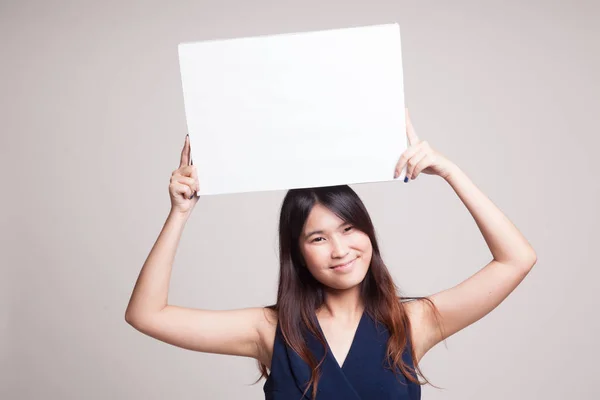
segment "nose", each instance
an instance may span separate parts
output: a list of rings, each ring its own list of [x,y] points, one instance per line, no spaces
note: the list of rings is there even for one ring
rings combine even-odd
[[[348,247],[343,238],[333,237],[331,241],[332,245],[332,255],[331,253],[332,258],[344,258],[349,252],[349,251]]]

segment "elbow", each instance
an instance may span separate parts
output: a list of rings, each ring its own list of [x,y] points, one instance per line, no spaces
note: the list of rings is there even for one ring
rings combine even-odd
[[[531,269],[537,262],[537,255],[535,251],[532,247],[530,247],[528,252],[527,259],[527,264]]]
[[[143,332],[144,330],[144,326],[146,326],[147,322],[147,320],[138,315],[131,313],[126,313],[125,316],[125,320],[127,324],[131,326],[137,330]]]
[[[526,253],[519,258],[518,265],[522,267],[523,267],[526,272],[529,272],[537,262],[537,255],[533,248],[530,248]]]
[[[158,311],[149,311],[131,310],[127,309],[125,313],[125,321],[130,325],[137,329],[142,329],[139,327],[147,326],[150,322],[154,320],[157,315],[159,314],[162,309]]]
[[[125,313],[125,320],[129,325],[133,325],[133,322],[134,318],[129,310],[128,309]]]
[[[139,311],[135,311],[129,308],[128,308],[125,313],[125,321],[130,325],[135,327],[135,326],[139,325],[139,322],[141,318],[140,313]]]
[[[518,268],[526,273],[530,271],[537,262],[537,255],[533,249],[534,248],[529,248],[529,249],[516,253],[508,259],[500,262]]]
[[[537,254],[533,250],[532,248],[532,252],[531,267],[533,267],[537,262]]]

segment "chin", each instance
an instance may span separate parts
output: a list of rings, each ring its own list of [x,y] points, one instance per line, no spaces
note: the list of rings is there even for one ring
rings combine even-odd
[[[363,271],[353,271],[352,273],[344,274],[339,274],[335,273],[331,274],[328,274],[320,279],[321,283],[331,288],[339,290],[345,290],[350,289],[356,286],[361,284],[365,278],[367,272],[367,268]]]
[[[362,280],[355,282],[344,282],[340,280],[335,280],[337,281],[331,281],[323,283],[328,287],[332,289],[341,290],[346,290],[351,289],[359,285],[362,281]]]

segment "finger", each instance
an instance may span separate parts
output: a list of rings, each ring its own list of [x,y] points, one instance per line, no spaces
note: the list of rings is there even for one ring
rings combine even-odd
[[[189,133],[187,137],[187,138],[188,156],[188,161],[187,165],[191,165],[191,145],[189,139]]]
[[[189,146],[189,135],[190,134],[186,135],[184,146],[181,153],[180,166],[180,168],[189,165],[189,151],[190,153]]]
[[[408,108],[406,108],[406,130],[407,136],[409,143],[410,146],[414,146],[420,143],[420,141],[415,131],[409,116]]]
[[[189,171],[190,172],[185,175],[179,175],[174,179],[178,182],[180,182],[188,185],[191,187],[192,191],[198,192],[199,190],[199,181],[196,173],[193,166],[188,166],[188,168],[183,168],[187,171]]]
[[[407,167],[406,177],[407,177],[412,180],[416,177],[414,173],[415,169],[418,164],[427,154],[425,151],[421,150],[408,160]]]
[[[193,192],[189,185],[183,183],[177,182],[176,182],[172,184],[172,185],[174,189],[174,193],[180,195],[186,199],[190,199],[192,197],[193,193]]]
[[[181,176],[175,181],[178,183],[184,184],[190,186],[191,190],[194,191],[196,190],[196,181],[194,178],[190,177]]]
[[[410,158],[414,156],[420,149],[418,146],[414,146],[416,147],[411,147],[407,148],[403,154],[401,156],[396,166],[395,171],[395,177],[401,176],[400,175],[402,170]]]
[[[184,176],[191,177],[193,176],[193,171],[195,167],[193,166],[187,165],[189,166],[183,166],[172,172],[172,178],[176,178],[180,176]]]
[[[198,178],[194,176],[195,172],[194,171],[195,166],[186,166],[188,167],[183,167],[175,171],[172,175],[170,179],[170,184],[177,183],[182,183],[190,185],[193,191],[199,190],[199,183]]]
[[[430,154],[428,153],[424,153],[424,155],[414,168],[410,179],[415,180],[422,170],[423,170],[428,167],[432,164],[432,158]]]
[[[198,176],[196,170],[197,169],[193,166],[189,166],[191,170],[191,175],[190,179],[189,184],[192,189],[194,193],[198,194],[200,189]]]
[[[200,187],[199,179],[196,167],[192,165],[192,177],[195,181],[196,185],[196,192],[199,193]]]

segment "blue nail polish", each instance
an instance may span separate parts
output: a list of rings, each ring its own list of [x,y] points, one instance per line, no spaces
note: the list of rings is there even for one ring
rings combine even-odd
[[[409,180],[408,176],[406,176],[404,180],[404,183],[407,183]]]

